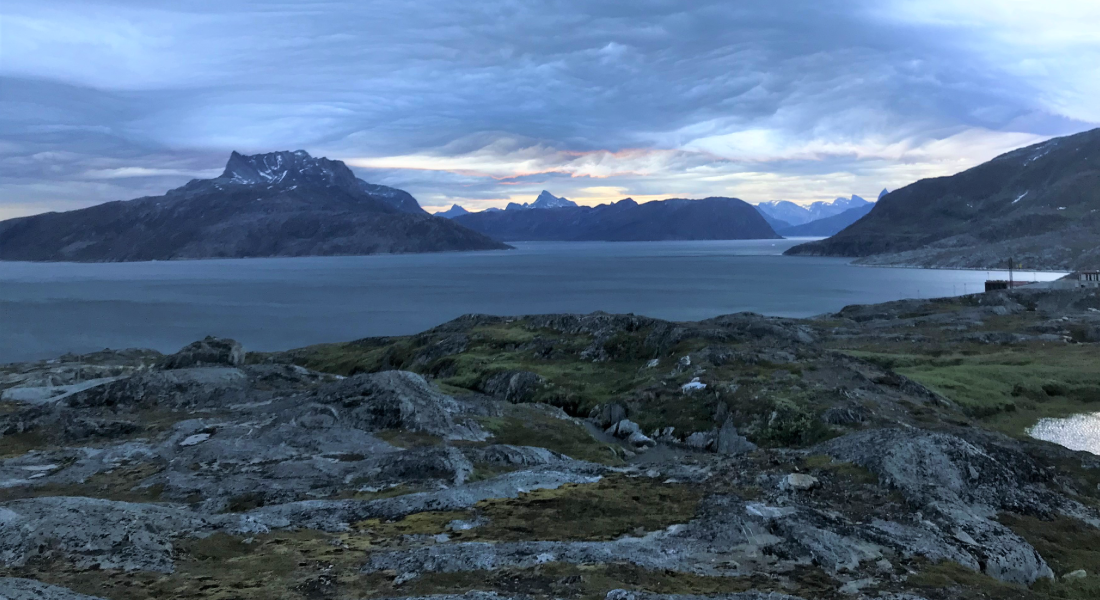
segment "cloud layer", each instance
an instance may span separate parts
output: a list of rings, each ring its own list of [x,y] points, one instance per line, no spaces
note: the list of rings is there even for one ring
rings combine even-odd
[[[589,203],[621,198],[736,196],[752,202],[781,199],[805,202],[901,186],[921,177],[953,173],[1020,145],[1100,124],[1100,39],[1090,26],[1100,21],[1100,6],[1090,0],[1048,0],[1040,9],[1027,0],[758,1],[512,2],[285,1],[9,0],[5,3],[0,98],[0,218],[152,194],[219,171],[230,150],[253,152],[300,148],[349,162],[366,180],[406,188],[428,207],[459,202],[475,209],[533,197],[542,188]]]

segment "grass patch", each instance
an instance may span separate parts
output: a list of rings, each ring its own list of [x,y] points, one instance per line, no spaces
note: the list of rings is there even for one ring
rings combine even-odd
[[[45,448],[49,446],[49,439],[43,432],[36,430],[0,436],[0,458],[10,458],[23,455],[33,450]]]
[[[1000,522],[1022,537],[1040,553],[1059,579],[1054,583],[1043,583],[1040,588],[1053,594],[1067,588],[1078,588],[1090,590],[1092,595],[1060,596],[1054,597],[1085,598],[1100,598],[1100,529],[1094,528],[1074,519],[1063,517],[1048,521],[1026,516],[1007,513],[1000,516]],[[1061,576],[1080,569],[1087,570],[1088,578],[1078,581],[1063,581]]]
[[[405,535],[432,535],[448,533],[453,541],[587,541],[612,540],[627,535],[640,535],[693,519],[703,492],[694,486],[661,483],[656,480],[615,475],[590,484],[567,484],[555,489],[542,489],[520,494],[519,497],[483,500],[470,509],[458,511],[433,511],[413,514],[396,521],[369,520],[355,524],[354,528],[363,534],[381,540],[390,540]],[[483,524],[469,530],[450,532],[447,527],[453,520],[482,520]]]
[[[674,524],[687,522],[693,519],[702,494],[696,487],[679,484],[665,484],[651,479],[611,476],[592,484],[575,485],[568,484],[556,489],[531,491],[514,499],[496,499],[483,501],[475,506],[478,515],[487,519],[488,524],[461,533],[458,538],[503,541],[544,540],[610,540],[629,534],[636,535],[665,528]]]
[[[976,572],[955,563],[945,561],[933,564],[925,564],[907,581],[906,591],[917,593],[948,593],[949,597],[964,600],[1094,600],[1100,597],[1100,579],[1095,576],[1095,565],[1087,579],[1071,581],[1058,580],[1054,581],[1040,580],[1031,587],[1003,582],[982,573]]]
[[[33,486],[23,486],[0,488],[0,502],[29,498],[53,496],[80,496],[127,502],[155,502],[159,500],[164,487],[160,484],[138,488],[139,483],[160,471],[164,467],[149,463],[135,465],[117,468],[110,471],[94,474],[82,483],[62,484],[48,484]]]
[[[1014,348],[990,347],[979,353],[946,353],[935,355],[928,353],[892,353],[857,351],[847,352],[909,377],[953,401],[966,416],[983,421],[989,427],[1017,436],[1025,435],[1027,429],[1041,418],[1069,416],[1075,414],[1100,411],[1100,362],[1093,347],[1078,345],[1055,345],[1033,344]]]
[[[812,471],[817,470],[827,471],[835,476],[857,483],[873,485],[878,483],[878,477],[868,470],[858,465],[848,462],[836,460],[826,455],[810,455],[801,460],[803,469]]]
[[[621,447],[598,440],[582,425],[572,420],[559,418],[531,405],[505,406],[505,415],[497,417],[481,417],[477,419],[484,428],[494,435],[493,442],[501,444],[535,446],[548,449],[576,459],[605,464],[622,464]]]

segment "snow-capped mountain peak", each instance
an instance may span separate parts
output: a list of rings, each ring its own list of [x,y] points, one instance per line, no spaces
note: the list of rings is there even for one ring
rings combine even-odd
[[[243,155],[235,151],[231,155],[224,172],[220,178],[234,184],[253,185],[267,184],[272,185],[308,180],[317,183],[351,187],[356,185],[356,177],[344,163],[323,158],[313,158],[305,150],[292,151],[284,151],[252,155]]]

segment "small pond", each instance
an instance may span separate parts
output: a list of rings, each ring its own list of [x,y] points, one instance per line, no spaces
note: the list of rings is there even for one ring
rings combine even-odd
[[[1041,419],[1038,423],[1028,430],[1028,434],[1034,438],[1055,443],[1076,451],[1085,451],[1100,455],[1100,413],[1090,413],[1077,415],[1065,418],[1051,418]]]

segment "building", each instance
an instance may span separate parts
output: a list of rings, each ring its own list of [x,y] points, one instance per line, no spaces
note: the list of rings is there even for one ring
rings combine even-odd
[[[1062,279],[1052,282],[1052,288],[1057,289],[1074,289],[1083,288],[1100,289],[1100,271],[1080,271],[1069,275]]]
[[[997,280],[987,280],[985,283],[985,292],[1000,290],[1005,290],[1016,287],[1030,285],[1035,282],[1021,281]]]

